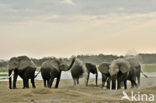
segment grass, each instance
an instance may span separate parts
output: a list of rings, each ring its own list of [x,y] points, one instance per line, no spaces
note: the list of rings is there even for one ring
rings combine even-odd
[[[0,76],[8,76],[8,74],[0,74]]]
[[[147,64],[143,65],[142,71],[143,70],[145,72],[156,72],[156,64]]]
[[[86,87],[80,85],[75,87],[74,88],[72,80],[61,80],[58,89],[50,88],[52,89],[44,88],[43,86],[43,82],[38,80],[35,80],[37,89],[36,87],[34,90],[30,85],[30,89],[22,89],[22,81],[17,81],[17,87],[18,89],[13,90],[9,90],[8,87],[8,82],[6,81],[0,81],[0,103],[132,103],[126,100],[122,101],[120,100],[123,95],[122,92],[124,90],[111,90],[113,91],[103,89],[101,88],[100,87],[101,84],[97,86],[95,86],[95,84],[93,80],[89,81],[89,85],[90,86]],[[152,87],[144,87],[139,90],[138,89],[131,89],[125,90],[128,95],[130,95],[131,91],[133,91],[136,93],[139,91],[143,94],[151,94],[149,93],[155,94],[156,92],[156,87],[154,86]],[[153,82],[155,78],[153,78],[149,80],[153,80],[150,82]],[[148,81],[145,79],[141,81]],[[141,102],[136,102],[139,103]]]

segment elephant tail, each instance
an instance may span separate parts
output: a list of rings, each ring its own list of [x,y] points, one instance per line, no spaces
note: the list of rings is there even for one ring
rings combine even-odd
[[[38,73],[33,77],[36,78],[41,71],[41,68]]]
[[[143,77],[147,78],[149,77],[145,74],[144,73],[141,69],[141,73],[145,76]]]
[[[7,79],[11,78],[14,74],[14,70],[11,75],[3,78],[0,78],[0,80]]]

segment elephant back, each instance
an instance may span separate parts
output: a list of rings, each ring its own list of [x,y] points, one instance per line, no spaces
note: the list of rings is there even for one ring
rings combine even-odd
[[[105,62],[101,64],[101,66],[100,64],[98,68],[101,73],[108,73],[109,72],[109,68],[110,64],[111,63]]]
[[[18,69],[21,70],[22,70],[29,67],[32,68],[36,68],[36,66],[33,61],[26,56],[20,56],[18,57],[19,65]]]
[[[97,71],[96,65],[95,65],[91,63],[85,63],[86,66],[88,70],[89,71],[94,74],[98,72]]]
[[[131,67],[132,68],[136,68],[140,67],[140,64],[138,59],[134,57],[126,57],[128,58],[124,58],[130,63]]]
[[[44,62],[43,63],[41,67],[43,69],[49,68],[52,69],[57,69],[55,70],[60,71],[59,68],[59,61],[57,60],[48,60]]]

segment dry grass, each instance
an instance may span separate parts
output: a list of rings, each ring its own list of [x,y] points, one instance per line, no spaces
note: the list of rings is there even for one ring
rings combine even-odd
[[[28,89],[22,89],[22,82],[20,81],[19,80],[17,84],[18,89],[13,90],[9,90],[8,87],[8,82],[0,82],[0,103],[129,103],[129,101],[122,101],[119,99],[123,96],[122,91],[124,90],[111,90],[113,91],[102,89],[100,88],[100,84],[99,86],[95,86],[94,80],[90,80],[89,86],[87,87],[81,86],[77,86],[75,87],[71,85],[73,85],[72,80],[61,80],[60,85],[61,86],[57,89],[51,88],[53,89],[43,88],[43,84],[42,81],[36,81],[36,84],[37,88],[35,89],[32,88]],[[143,87],[139,90],[138,89],[134,89],[126,90],[126,91],[129,95],[132,90],[136,92],[138,91],[140,91],[143,93],[152,93],[156,94],[156,86],[152,87]],[[150,81],[155,83],[154,79],[149,79],[154,81]],[[101,83],[101,80],[99,80],[99,83]],[[148,79],[145,79],[145,81],[147,80],[148,82]]]

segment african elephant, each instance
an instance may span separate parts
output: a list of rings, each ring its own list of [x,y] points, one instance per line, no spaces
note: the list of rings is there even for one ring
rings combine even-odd
[[[135,85],[135,87],[139,87],[137,86],[140,85],[140,73],[142,72],[141,70],[141,66],[139,62],[136,58],[132,57],[128,57],[128,58],[119,59],[115,60],[111,63],[109,72],[111,76],[111,80],[112,80],[116,81],[117,79],[116,85],[116,89],[121,87],[120,84],[122,82],[124,82],[124,86],[126,90],[127,88],[127,80],[130,80],[131,82],[132,89]],[[138,81],[138,85],[136,82],[136,77]],[[111,84],[110,82],[110,86],[111,88]]]
[[[98,68],[101,73],[102,77],[102,88],[105,87],[105,84],[109,78],[110,77],[109,70],[110,63],[106,62],[105,62],[101,64],[100,64]]]
[[[9,76],[9,88],[12,89],[12,76],[11,76],[13,73],[14,71],[13,84],[13,89],[17,88],[16,87],[16,83],[18,75],[23,79],[23,88],[29,88],[29,79],[31,79],[32,87],[35,88],[35,81],[34,83],[35,74],[36,66],[31,59],[30,59],[26,56],[20,56],[16,57],[12,57],[9,61],[9,68],[8,72]]]
[[[96,77],[96,86],[97,84],[98,74],[97,70],[96,65],[89,63],[85,63],[77,58],[75,61],[75,62],[71,69],[71,73],[74,83],[74,85],[78,85],[79,83],[79,78],[83,77],[85,80],[85,85],[87,86],[88,85],[89,77],[90,73],[97,74],[95,75]]]
[[[129,62],[127,60],[123,59],[116,59],[118,60],[113,60],[110,66],[109,72],[110,74],[110,80],[111,78],[110,83],[110,89],[112,89],[112,81],[116,83],[114,83],[116,86],[115,85],[116,89],[120,89],[120,83],[123,82],[124,82],[124,86],[126,90],[127,88],[127,84],[126,83],[127,79],[129,76],[130,70],[131,72],[131,67]],[[131,82],[136,84],[135,81],[135,79],[134,78],[130,78],[133,80]]]
[[[62,70],[63,71],[67,71],[70,70],[70,69],[74,63],[75,59],[74,57],[69,67],[67,64],[67,63],[64,62],[64,61],[56,59],[52,60],[48,60],[43,63],[41,67],[41,73],[44,83],[44,87],[52,88],[51,87],[54,80],[54,78],[58,78],[57,79],[56,83],[55,88],[58,88],[59,83],[61,75]]]

